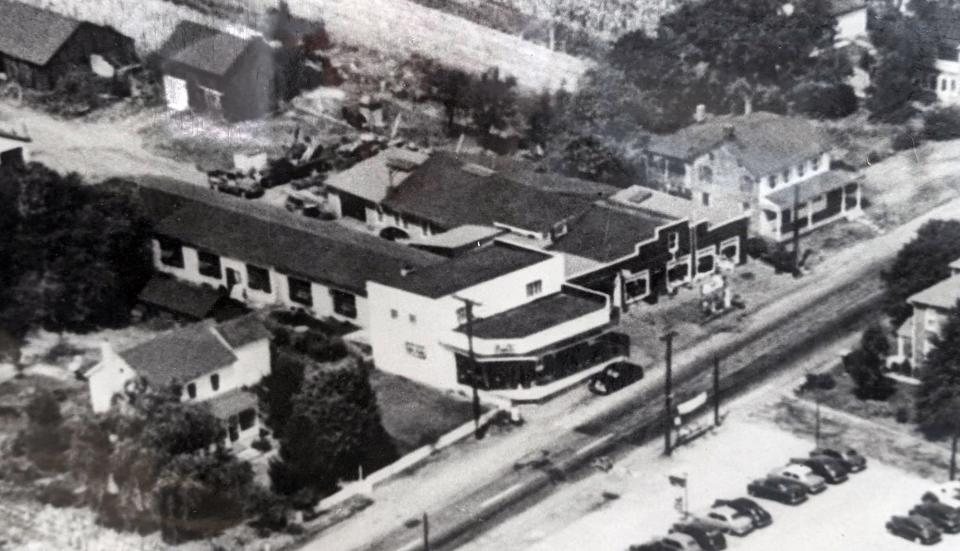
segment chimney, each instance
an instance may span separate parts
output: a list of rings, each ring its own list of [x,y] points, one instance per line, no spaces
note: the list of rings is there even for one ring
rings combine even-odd
[[[724,139],[729,140],[733,140],[735,137],[735,130],[733,124],[725,124],[723,127],[723,133]]]
[[[707,113],[705,104],[698,104],[695,109],[694,120],[695,123],[701,123],[705,121],[707,117]]]

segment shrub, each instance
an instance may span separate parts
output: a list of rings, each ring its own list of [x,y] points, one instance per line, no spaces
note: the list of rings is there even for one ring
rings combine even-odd
[[[856,112],[858,105],[858,99],[852,87],[846,84],[838,84],[828,85],[816,83],[802,83],[794,88],[790,93],[790,99],[797,111],[809,117],[825,119],[836,119],[848,116]]]
[[[904,130],[895,135],[891,144],[892,148],[896,151],[901,151],[919,146],[922,142],[923,136],[910,130]]]
[[[960,138],[960,109],[952,107],[931,110],[925,115],[924,135],[927,139],[934,140],[946,140]]]
[[[837,383],[834,377],[829,373],[808,373],[806,376],[805,386],[810,389],[827,390],[831,390],[835,388]]]
[[[903,424],[909,422],[909,411],[907,407],[903,406],[897,409],[895,416],[896,422]]]

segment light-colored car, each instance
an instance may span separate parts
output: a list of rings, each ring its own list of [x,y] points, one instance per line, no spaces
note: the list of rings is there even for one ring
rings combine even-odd
[[[807,466],[796,464],[789,464],[769,472],[771,476],[788,479],[803,484],[807,489],[808,493],[814,494],[822,492],[826,489],[826,484],[824,479],[816,474]]]
[[[960,509],[960,481],[952,481],[941,484],[922,495],[922,502],[938,502],[954,508]]]
[[[725,533],[740,536],[744,536],[750,533],[754,528],[751,518],[747,515],[741,513],[729,506],[725,505],[720,505],[711,508],[705,512],[695,516],[698,520],[706,524],[717,528]]]
[[[664,537],[658,542],[662,549],[673,551],[703,551],[703,549],[696,541],[693,537],[683,533],[672,533]]]

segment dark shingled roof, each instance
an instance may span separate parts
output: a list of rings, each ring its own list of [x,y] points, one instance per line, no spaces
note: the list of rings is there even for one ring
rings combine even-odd
[[[183,383],[230,365],[237,361],[237,357],[214,333],[210,323],[201,323],[183,327],[161,335],[149,341],[119,353],[129,366],[152,384],[158,386],[165,386],[175,381]]]
[[[501,339],[522,338],[545,330],[560,324],[605,308],[606,304],[602,298],[590,298],[560,292],[473,322],[473,335],[478,338]],[[466,326],[460,326],[457,331],[466,334]]]
[[[431,298],[439,298],[535,264],[550,258],[550,254],[500,242],[496,242],[467,253],[441,264],[414,270],[406,276],[397,275],[392,280],[383,282],[401,289]]]
[[[138,299],[142,302],[160,307],[167,310],[199,320],[205,318],[214,308],[220,298],[220,294],[217,290],[207,287],[189,284],[166,276],[154,275],[140,292]]]
[[[241,389],[236,389],[224,393],[208,400],[204,402],[208,405],[212,414],[219,419],[225,420],[246,410],[251,409],[256,409],[258,406],[258,400],[255,394]]]
[[[78,28],[82,22],[47,10],[42,10],[16,1],[0,0],[0,53],[41,66],[46,65],[55,54]]]
[[[731,151],[755,177],[762,177],[776,172],[827,151],[828,147],[820,132],[813,124],[803,119],[783,116],[765,112],[757,112],[743,116],[723,116],[686,127],[672,134],[652,137],[647,147],[649,152],[683,160],[692,160],[727,143]],[[727,138],[727,127],[733,127],[733,138]]]
[[[660,217],[639,212],[626,212],[610,206],[601,206],[597,205],[582,216],[569,223],[567,234],[559,238],[550,248],[551,250],[580,256],[603,262],[611,261],[634,253],[638,243],[655,237],[657,228],[668,223],[674,219],[664,216]]]
[[[181,21],[157,52],[162,58],[218,76],[225,76],[252,42],[191,21]]]
[[[395,188],[390,190],[383,204],[393,210],[427,220],[446,229],[468,224],[479,225],[505,224],[512,227],[546,233],[556,224],[587,210],[590,204],[589,200],[540,190],[509,179],[498,173],[483,174],[481,168],[464,170],[465,164],[453,155],[441,152],[434,154]]]
[[[223,322],[218,325],[217,329],[221,336],[227,341],[229,345],[235,349],[249,343],[269,338],[270,334],[262,322],[254,312],[246,315]]]
[[[211,191],[216,197],[217,205],[204,199],[196,200],[184,199],[185,205],[160,221],[155,228],[156,233],[178,240],[191,246],[265,267],[272,267],[282,272],[365,295],[365,281],[391,279],[403,266],[421,267],[442,262],[442,257],[346,228],[332,221],[319,221],[292,214],[283,209],[227,197]]]

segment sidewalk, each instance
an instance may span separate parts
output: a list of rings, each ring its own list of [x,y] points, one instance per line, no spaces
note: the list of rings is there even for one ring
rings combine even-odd
[[[424,511],[434,511],[477,491],[489,482],[508,475],[516,458],[542,450],[552,454],[571,445],[572,429],[582,423],[624,407],[650,389],[659,387],[659,370],[654,368],[642,384],[602,400],[585,400],[585,393],[579,388],[537,408],[528,407],[523,411],[528,423],[520,429],[492,433],[483,441],[470,440],[441,452],[414,473],[399,477],[379,487],[373,497],[375,504],[354,517],[316,536],[303,549],[330,551],[361,549],[403,525],[404,521],[418,516]],[[738,333],[715,333],[702,342],[675,355],[678,375],[698,368],[701,362],[736,342],[751,342],[789,317],[801,315],[807,305],[823,301],[841,289],[850,295],[861,287],[858,282],[873,281],[883,266],[926,220],[933,218],[960,218],[960,200],[955,200],[886,234],[836,253],[818,266],[817,272],[793,282],[792,290],[750,317]]]

